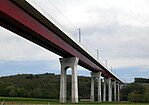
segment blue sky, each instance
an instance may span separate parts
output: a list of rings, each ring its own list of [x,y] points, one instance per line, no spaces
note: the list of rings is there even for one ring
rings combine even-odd
[[[142,77],[149,78],[149,29],[149,0],[64,0],[66,1],[60,0],[27,0],[48,18],[49,18],[62,29],[68,33],[73,34],[77,37],[77,28],[81,28],[82,34],[82,42],[83,46],[91,51],[94,56],[96,56],[96,50],[99,49],[99,58],[104,65],[106,60],[108,61],[108,68],[110,69],[112,65],[113,70],[112,71],[125,81],[130,83],[136,77]],[[60,57],[45,49],[1,27],[0,28],[0,72],[1,70],[0,76],[11,75],[22,73],[43,73],[47,72],[59,74],[60,72],[60,68],[59,59]],[[78,67],[78,71],[79,75],[89,76],[90,72],[84,68]],[[68,72],[70,73],[70,69]],[[78,37],[75,38],[78,39]]]
[[[1,61],[0,64],[0,68],[1,74],[0,76],[5,76],[19,74],[35,74],[50,73],[60,74],[60,64],[58,60],[51,60],[47,61],[49,60],[45,61],[47,60],[43,61],[45,60],[41,61],[37,60],[38,61]],[[89,76],[90,74],[87,70],[83,69],[80,68],[82,67],[77,67],[81,69],[78,70],[79,75],[82,76]],[[71,74],[71,70],[69,68],[67,72],[69,74]]]

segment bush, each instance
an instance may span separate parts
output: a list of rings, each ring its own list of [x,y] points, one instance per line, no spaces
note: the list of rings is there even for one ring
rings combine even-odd
[[[131,93],[129,93],[128,98],[129,101],[132,102],[143,102],[143,95],[142,94],[138,94],[133,92]]]
[[[149,87],[147,87],[144,92],[144,96],[143,94],[144,100],[145,102],[149,102]]]
[[[42,92],[39,88],[35,88],[32,92],[32,96],[38,98],[42,97]]]

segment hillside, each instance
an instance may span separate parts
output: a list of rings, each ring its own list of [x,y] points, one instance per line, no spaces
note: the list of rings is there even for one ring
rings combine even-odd
[[[0,80],[0,96],[5,96],[22,97],[35,97],[56,99],[59,98],[59,92],[60,76],[58,75],[53,74],[49,73],[44,73],[46,74],[35,74],[37,75],[29,74],[20,74],[12,76],[1,77]],[[89,98],[90,96],[90,79],[91,78],[87,77],[80,76],[79,78],[78,76],[79,86],[79,97],[82,98]],[[67,86],[68,92],[67,90],[68,98],[69,99],[70,99],[70,95],[71,91],[70,92],[71,82],[71,77],[69,74],[67,77]]]
[[[0,77],[0,96],[11,97],[26,97],[37,98],[41,98],[58,99],[59,97],[60,79],[60,77],[61,76],[50,73],[47,73],[43,74],[35,74],[37,75],[29,74],[17,74],[19,75],[10,76]],[[130,83],[124,84],[121,90],[121,101],[127,101],[140,102],[140,101],[144,102],[149,102],[149,85],[148,81],[149,79],[137,78],[135,78],[135,82],[134,83]],[[90,97],[90,86],[91,80],[90,82],[90,77],[78,76],[79,97],[80,98],[84,98],[89,99]],[[67,77],[67,98],[70,99],[71,99],[71,77],[69,74]],[[97,81],[95,84],[95,100],[97,100]],[[107,95],[105,96],[108,96],[108,85],[107,88]],[[114,88],[113,91],[112,93],[114,93]]]
[[[135,78],[135,79],[134,83],[124,84],[121,90],[121,100],[125,101],[138,102],[149,102],[149,79],[141,78]]]

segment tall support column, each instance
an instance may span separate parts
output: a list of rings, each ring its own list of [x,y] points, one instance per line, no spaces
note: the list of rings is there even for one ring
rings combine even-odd
[[[118,96],[117,99],[118,97],[118,102],[120,102],[120,87],[119,83],[117,83],[118,87]]]
[[[117,101],[117,98],[116,89],[117,91],[116,86],[116,81],[114,81],[114,101]]]
[[[113,83],[111,79],[111,101],[113,101]]]
[[[101,102],[101,77],[100,79],[101,75],[101,72],[91,72],[91,102],[94,102],[94,81],[96,77],[98,81],[98,102]]]
[[[91,72],[91,95],[90,99],[91,97],[91,102],[94,102],[94,77],[95,79],[93,72]]]
[[[103,100],[105,103],[106,99],[106,78],[104,78],[103,89]]]
[[[66,91],[67,93],[66,87],[67,89],[66,83],[67,85],[67,81],[66,70],[65,68],[61,66],[61,70],[60,81],[60,101],[61,103],[65,103],[67,98],[67,94]]]
[[[112,96],[111,83],[111,78],[109,78],[108,81],[108,101],[111,102],[112,100]]]
[[[78,84],[77,71],[77,67],[76,66],[72,68],[72,93],[71,91],[72,95],[71,93],[72,97],[71,100],[72,98],[72,103],[77,103],[78,101]]]
[[[66,93],[67,95],[66,91],[67,93],[66,88],[67,90],[66,82],[67,84],[66,74],[66,70],[69,68],[73,69],[72,70],[72,88],[71,92],[72,90],[71,94],[72,92],[71,96],[72,94],[71,99],[72,103],[77,103],[78,101],[78,86],[77,71],[77,67],[79,59],[76,57],[71,57],[67,58],[60,58],[61,68],[60,84],[60,102],[65,103],[67,98]]]
[[[99,72],[98,75],[98,102],[101,102],[102,101],[101,92],[101,72]]]

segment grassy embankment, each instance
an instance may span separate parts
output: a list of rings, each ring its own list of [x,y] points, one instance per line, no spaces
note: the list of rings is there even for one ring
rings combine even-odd
[[[21,105],[28,104],[28,105],[30,104],[35,105],[39,104],[42,105],[40,104],[55,105],[65,105],[65,104],[69,105],[73,105],[75,104],[73,104],[70,102],[63,104],[58,102],[58,99],[49,99],[33,98],[27,98],[11,97],[0,97],[0,105],[4,100],[4,105]],[[121,102],[120,103],[110,102],[111,103],[106,102],[102,103],[104,102],[100,103],[94,102],[95,103],[87,102],[80,102],[76,104],[74,105],[97,105],[97,104],[102,105],[149,105],[149,103],[137,103]]]

